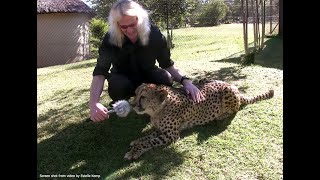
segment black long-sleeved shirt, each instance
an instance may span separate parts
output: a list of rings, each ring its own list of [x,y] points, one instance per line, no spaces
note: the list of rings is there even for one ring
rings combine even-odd
[[[111,76],[110,72],[120,73],[129,76],[135,76],[138,78],[154,68],[157,68],[156,61],[158,62],[160,67],[164,69],[170,67],[175,63],[170,59],[170,51],[167,46],[167,42],[164,36],[157,27],[151,25],[151,31],[149,35],[149,43],[145,46],[141,45],[139,39],[134,45],[126,36],[122,48],[117,47],[109,42],[110,37],[109,33],[106,34],[99,49],[99,56],[97,59],[97,63],[93,72],[93,76],[98,75],[104,75],[107,80]]]

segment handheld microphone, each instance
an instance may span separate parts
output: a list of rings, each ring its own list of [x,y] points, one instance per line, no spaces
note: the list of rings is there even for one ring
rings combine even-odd
[[[116,112],[115,113],[120,117],[125,117],[130,113],[131,109],[131,107],[128,101],[124,100],[120,100],[118,101],[113,104],[112,103],[113,108],[109,110],[108,109],[108,114]]]
[[[112,107],[110,110],[109,108],[107,114],[115,113],[120,117],[125,117],[130,113],[131,109],[131,107],[128,101],[124,100],[120,100],[118,101],[113,104],[112,103]],[[93,121],[89,118],[85,120],[87,121],[85,122]]]

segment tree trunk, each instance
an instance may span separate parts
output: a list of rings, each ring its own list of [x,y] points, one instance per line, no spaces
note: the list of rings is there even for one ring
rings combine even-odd
[[[172,37],[170,36],[169,27],[169,9],[168,0],[166,0],[166,22],[167,36],[167,44],[169,49],[172,49]]]
[[[283,0],[279,0],[279,22],[278,35],[282,37],[283,33]]]
[[[270,26],[270,30],[269,34],[272,34],[272,15],[273,9],[272,4],[272,0],[270,0],[269,16]]]
[[[257,27],[256,32],[258,34],[256,34],[258,41],[257,43],[259,47],[260,50],[261,46],[260,48],[261,44],[260,38],[261,40],[260,33],[260,29],[259,25],[260,27],[259,14],[259,5],[258,0],[256,0],[256,12],[257,20],[257,24],[256,29]]]
[[[255,13],[254,4],[254,0],[251,0],[252,17],[253,19],[253,26],[254,42],[254,49],[257,49],[257,43],[258,41],[257,36],[257,32],[256,32],[257,30],[256,25],[257,27],[256,19],[257,17]]]
[[[247,22],[248,16],[248,0],[245,0],[246,1],[246,5],[244,9],[244,2],[243,2],[244,0],[240,1],[242,2],[243,17],[243,21],[244,37],[244,43],[245,55],[249,54],[248,53],[248,26]]]
[[[262,12],[261,10],[262,14],[262,37],[260,49],[263,49],[264,48],[264,44],[265,30],[265,0],[261,0],[262,2],[261,4],[262,8],[261,6]]]

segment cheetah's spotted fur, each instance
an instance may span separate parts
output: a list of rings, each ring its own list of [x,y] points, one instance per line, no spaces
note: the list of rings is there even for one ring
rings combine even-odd
[[[126,153],[125,158],[129,160],[138,158],[145,152],[157,146],[168,144],[179,139],[179,134],[181,130],[192,127],[196,125],[202,125],[214,120],[218,120],[223,119],[239,111],[241,105],[251,104],[261,100],[272,98],[274,94],[274,90],[269,90],[268,92],[252,97],[247,97],[240,93],[237,87],[226,82],[214,80],[200,80],[197,85],[205,97],[205,100],[197,104],[192,103],[191,98],[186,96],[183,89],[174,88],[162,85],[148,84],[142,84],[135,91],[136,95],[132,103],[134,111],[139,114],[146,114],[150,115],[150,120],[156,131],[147,136],[141,138],[131,142],[131,149]]]

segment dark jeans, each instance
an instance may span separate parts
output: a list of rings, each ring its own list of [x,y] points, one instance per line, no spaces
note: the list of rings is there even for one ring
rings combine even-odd
[[[169,72],[163,69],[158,68],[156,69],[151,71],[145,74],[144,75],[139,81],[133,79],[132,76],[118,73],[111,73],[111,77],[108,80],[108,91],[110,98],[114,101],[126,99],[129,99],[130,97],[135,95],[134,92],[137,87],[143,83],[151,83],[169,85],[167,86],[172,86],[173,82],[172,78]]]

